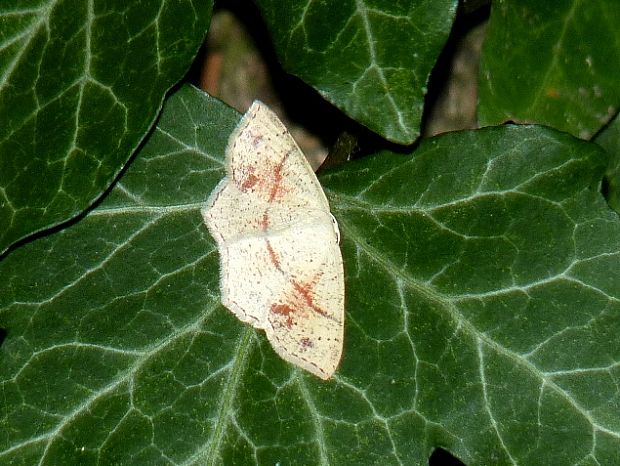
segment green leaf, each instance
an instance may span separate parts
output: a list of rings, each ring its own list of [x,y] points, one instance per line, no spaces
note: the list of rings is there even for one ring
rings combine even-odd
[[[137,2],[86,2],[75,0],[60,2],[42,0],[27,8],[22,1],[5,0],[0,17],[0,40],[3,44],[0,56],[0,114],[3,118],[0,128],[0,255],[13,243],[33,233],[61,223],[79,214],[108,188],[154,121],[161,107],[164,94],[186,71],[201,44],[210,19],[212,0],[196,2],[192,0]]]
[[[482,124],[490,125],[505,121],[544,123],[587,140],[611,119],[620,105],[620,88],[617,83],[620,72],[620,3],[616,0],[602,0],[591,2],[568,0],[539,1],[535,0],[502,0],[494,2],[483,49],[480,78],[479,118]]]
[[[348,0],[335,3],[326,2],[259,0],[258,4],[270,30],[278,56],[285,69],[314,87],[328,100],[354,119],[393,142],[410,145],[418,137],[428,77],[449,35],[457,4],[455,0],[393,2],[389,0]]]
[[[187,86],[170,98],[154,133],[103,203],[74,225],[21,247],[0,263],[0,325],[8,331],[0,352],[0,384],[3,403],[0,415],[0,464],[93,464],[423,464],[435,446],[446,448],[469,464],[618,464],[620,457],[620,304],[620,222],[597,191],[606,161],[600,148],[546,128],[506,127],[452,134],[422,142],[414,157],[385,152],[346,165],[321,177],[340,225],[347,280],[347,313],[344,357],[335,377],[326,383],[284,362],[273,352],[263,334],[241,323],[219,304],[218,254],[198,211],[224,173],[223,158],[226,142],[239,117],[234,111]]]
[[[609,155],[609,162],[606,177],[606,197],[609,204],[616,212],[620,213],[620,119],[616,116],[602,132],[595,137],[595,142],[605,149]]]

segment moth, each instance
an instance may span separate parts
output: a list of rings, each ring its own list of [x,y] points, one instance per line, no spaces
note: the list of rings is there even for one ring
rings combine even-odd
[[[226,176],[215,188],[202,211],[203,218],[217,244],[220,257],[220,286],[222,303],[242,321],[264,331],[275,352],[285,360],[326,380],[335,372],[342,354],[344,319],[344,275],[337,222],[330,212],[328,201],[316,176],[301,150],[279,118],[263,103],[255,101],[230,136],[226,152]]]

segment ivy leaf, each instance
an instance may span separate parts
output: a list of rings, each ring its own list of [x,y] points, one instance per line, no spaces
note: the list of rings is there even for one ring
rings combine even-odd
[[[278,56],[285,69],[314,87],[328,100],[354,119],[391,141],[409,145],[418,137],[428,77],[449,35],[458,2],[454,0],[394,2],[387,0],[348,0],[336,3],[325,2],[258,0],[258,4],[270,30]]]
[[[597,146],[542,127],[506,127],[451,134],[421,143],[414,157],[385,152],[346,165],[321,177],[341,229],[347,279],[347,312],[344,359],[334,378],[326,383],[286,363],[276,356],[262,333],[238,321],[219,304],[218,254],[198,211],[223,174],[223,151],[239,114],[187,86],[170,98],[155,132],[106,199],[75,225],[21,247],[0,263],[0,323],[8,332],[0,351],[0,384],[3,403],[0,413],[0,461],[4,464],[373,464],[422,464],[435,447],[442,446],[469,464],[617,464],[620,459],[620,341],[620,222],[597,192],[606,157]]]
[[[609,162],[606,177],[606,183],[605,187],[606,197],[609,204],[616,212],[620,213],[620,120],[617,116],[594,138],[595,142],[605,149],[609,155]]]
[[[615,0],[601,0],[594,2],[582,2],[574,0],[542,2],[534,0],[504,0],[494,2],[482,55],[480,82],[479,120],[487,126],[505,121],[544,123],[587,140],[612,118],[620,104],[620,88],[616,80],[620,72],[620,31],[617,26],[620,21],[620,3]]]
[[[210,19],[212,1],[162,0],[147,2],[58,2],[43,0],[27,8],[19,0],[4,1],[1,17],[3,50],[1,62],[0,114],[3,118],[0,135],[0,254],[15,242],[33,233],[59,224],[79,214],[108,188],[153,123],[162,104],[164,94],[186,71],[201,44]]]

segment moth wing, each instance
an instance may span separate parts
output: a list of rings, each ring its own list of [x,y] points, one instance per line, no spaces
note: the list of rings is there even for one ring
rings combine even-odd
[[[272,111],[260,101],[255,101],[231,135],[227,149],[227,159],[228,175],[235,186],[241,191],[258,200],[269,203],[297,207],[301,213],[307,209],[329,211],[328,202],[314,172],[300,149],[284,125]]]
[[[286,279],[283,287],[273,294],[265,327],[266,334],[276,352],[284,359],[324,379],[329,378],[337,368],[342,352],[344,325],[344,281],[343,262],[331,216],[325,212],[315,218],[315,222],[293,226],[280,234],[269,238],[270,246]]]
[[[342,353],[344,314],[344,279],[342,258],[338,244],[339,232],[322,188],[300,149],[276,115],[257,100],[242,119],[230,138],[226,153],[228,174],[214,190],[202,212],[206,224],[217,243],[220,255],[222,303],[241,320],[264,330],[275,351],[284,359],[326,379],[335,371]]]

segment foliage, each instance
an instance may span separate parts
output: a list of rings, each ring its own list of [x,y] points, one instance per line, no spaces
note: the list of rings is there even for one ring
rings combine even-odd
[[[287,364],[275,355],[263,334],[236,320],[219,302],[218,254],[198,211],[224,174],[223,159],[227,138],[240,117],[236,111],[189,85],[179,86],[161,102],[166,90],[184,74],[206,31],[212,6],[192,1],[61,3],[40,2],[36,10],[11,0],[0,11],[3,50],[0,110],[5,122],[0,145],[0,221],[4,253],[0,261],[0,325],[7,333],[0,349],[0,463],[5,464],[425,464],[432,451],[440,446],[468,464],[620,464],[620,221],[600,192],[604,175],[611,205],[617,206],[618,124],[605,125],[618,106],[617,48],[596,46],[617,43],[615,29],[604,27],[618,8],[614,2],[498,2],[493,5],[480,73],[480,114],[483,122],[496,125],[507,119],[556,126],[504,125],[441,135],[400,150],[391,142],[367,156],[326,171],[320,178],[341,231],[346,274],[347,308],[344,357],[334,379],[324,382]],[[323,2],[288,2],[286,7],[262,0],[259,5],[282,63],[350,116],[392,142],[412,143],[420,132],[425,87],[454,19],[456,2],[400,2],[348,0],[336,9]],[[593,60],[587,72],[575,68],[586,56]]]

